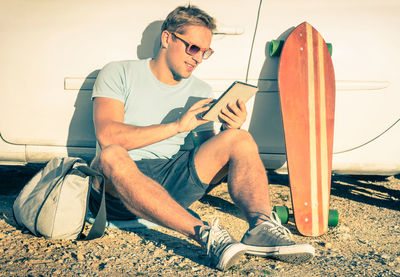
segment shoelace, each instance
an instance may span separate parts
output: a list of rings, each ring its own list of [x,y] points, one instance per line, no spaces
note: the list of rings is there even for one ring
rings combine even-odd
[[[292,233],[287,228],[282,225],[279,217],[276,213],[272,211],[270,217],[271,221],[275,226],[270,229],[271,232],[278,235],[281,239],[281,237],[292,240],[293,238]]]
[[[218,250],[213,253],[218,256],[220,251],[221,251],[225,248],[224,246],[228,244],[232,241],[232,238],[227,231],[219,226],[218,223],[219,222],[218,218],[214,218],[210,229],[209,231],[209,235],[206,248],[207,248],[207,255],[209,255],[211,247],[211,246],[215,246],[213,249]],[[219,248],[218,246],[219,243]]]

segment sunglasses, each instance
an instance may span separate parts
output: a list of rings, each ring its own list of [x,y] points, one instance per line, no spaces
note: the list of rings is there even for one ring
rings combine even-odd
[[[172,35],[176,37],[176,38],[180,40],[184,43],[186,47],[185,51],[188,55],[193,56],[197,54],[197,53],[201,51],[203,53],[202,56],[203,59],[208,59],[214,52],[215,51],[210,48],[201,48],[198,46],[186,41],[180,34],[173,32],[172,31]]]

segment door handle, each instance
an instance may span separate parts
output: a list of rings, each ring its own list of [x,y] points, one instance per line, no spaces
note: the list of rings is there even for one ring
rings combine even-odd
[[[214,35],[242,35],[244,32],[244,28],[242,27],[236,27],[224,26],[220,26],[222,27],[217,27],[217,29],[214,33]]]

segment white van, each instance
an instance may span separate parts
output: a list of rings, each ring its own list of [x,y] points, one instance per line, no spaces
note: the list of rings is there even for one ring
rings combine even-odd
[[[236,80],[248,82],[260,87],[256,97],[248,103],[249,117],[244,127],[254,135],[267,170],[286,171],[284,142],[278,94],[277,77],[278,59],[268,56],[269,42],[283,36],[294,27],[305,21],[313,25],[332,46],[337,88],[333,168],[335,174],[372,174],[391,175],[400,173],[400,56],[398,52],[400,48],[400,2],[396,0],[343,0],[331,1],[303,0],[269,1],[253,0],[143,1],[121,0],[116,1],[96,0],[74,1],[14,0],[0,2],[0,164],[20,164],[44,162],[55,156],[80,156],[90,161],[95,152],[95,139],[92,118],[91,90],[98,72],[106,63],[116,60],[151,58],[157,49],[161,23],[168,13],[178,5],[190,3],[198,6],[217,18],[219,28],[211,44],[216,53],[196,70],[195,75],[210,83],[217,96]]]

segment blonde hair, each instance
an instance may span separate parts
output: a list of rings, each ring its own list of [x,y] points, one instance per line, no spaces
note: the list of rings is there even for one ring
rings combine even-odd
[[[189,5],[187,7],[183,6],[179,6],[170,13],[168,15],[164,22],[163,22],[161,30],[162,32],[166,30],[170,32],[184,33],[184,28],[188,26],[203,26],[207,28],[212,32],[216,29],[215,19],[202,10],[195,6]]]

